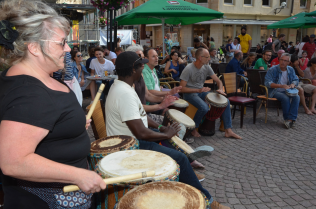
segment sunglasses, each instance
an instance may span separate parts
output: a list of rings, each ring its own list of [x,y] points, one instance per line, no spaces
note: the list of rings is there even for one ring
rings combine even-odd
[[[82,55],[75,55],[78,57],[82,57]]]

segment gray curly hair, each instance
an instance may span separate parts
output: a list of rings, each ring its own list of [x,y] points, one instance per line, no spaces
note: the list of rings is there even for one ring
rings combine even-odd
[[[70,31],[70,26],[69,21],[65,18],[59,15],[54,9],[42,2],[38,1],[14,0],[6,0],[0,4],[0,20],[6,20],[12,23],[16,29],[19,35],[13,44],[15,50],[9,50],[2,47],[1,52],[5,59],[7,64],[13,65],[21,61],[26,58],[28,49],[28,43],[38,43],[43,54],[43,55],[51,60],[57,65],[57,61],[49,55],[48,46],[48,41],[39,41],[42,40],[50,40],[53,35],[56,34],[55,29],[61,29],[67,36]]]
[[[144,51],[143,47],[140,45],[133,45],[135,46],[130,46],[125,50],[127,51],[131,51],[135,52],[140,51]]]

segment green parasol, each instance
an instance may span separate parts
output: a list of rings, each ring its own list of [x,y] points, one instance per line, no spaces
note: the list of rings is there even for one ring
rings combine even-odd
[[[178,24],[185,25],[193,24],[195,23],[223,17],[223,13],[194,4],[181,0],[172,1],[160,0],[149,0],[149,1],[123,14],[116,18],[118,25],[126,25],[149,24],[155,24],[160,23],[164,26],[164,23],[176,25]],[[163,53],[165,50],[165,46],[163,43]],[[161,31],[163,32],[162,36],[164,39],[164,30]]]
[[[308,13],[303,12],[293,16],[280,21],[272,24],[267,27],[268,29],[287,28],[309,28],[316,27],[316,17],[310,16],[312,17],[304,16]]]
[[[316,11],[312,11],[314,12],[306,13],[305,16],[315,16],[316,18]]]

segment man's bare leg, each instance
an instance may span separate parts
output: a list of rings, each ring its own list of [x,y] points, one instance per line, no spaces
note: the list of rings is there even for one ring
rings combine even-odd
[[[310,112],[311,110],[311,112],[316,114],[315,106],[316,102],[316,89],[313,90],[312,98],[312,102]]]

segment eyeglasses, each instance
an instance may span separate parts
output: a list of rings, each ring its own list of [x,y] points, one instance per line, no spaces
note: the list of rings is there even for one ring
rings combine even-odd
[[[204,57],[208,59],[209,57],[210,59],[210,56],[206,57],[207,56],[202,56],[200,57]]]
[[[67,43],[67,41],[65,39],[62,41],[46,40],[39,39],[41,40],[39,41],[44,41],[53,42],[57,43],[64,48]]]
[[[77,57],[82,57],[82,53],[81,55],[77,55]]]
[[[289,62],[289,60],[286,60],[280,59],[280,61]]]

